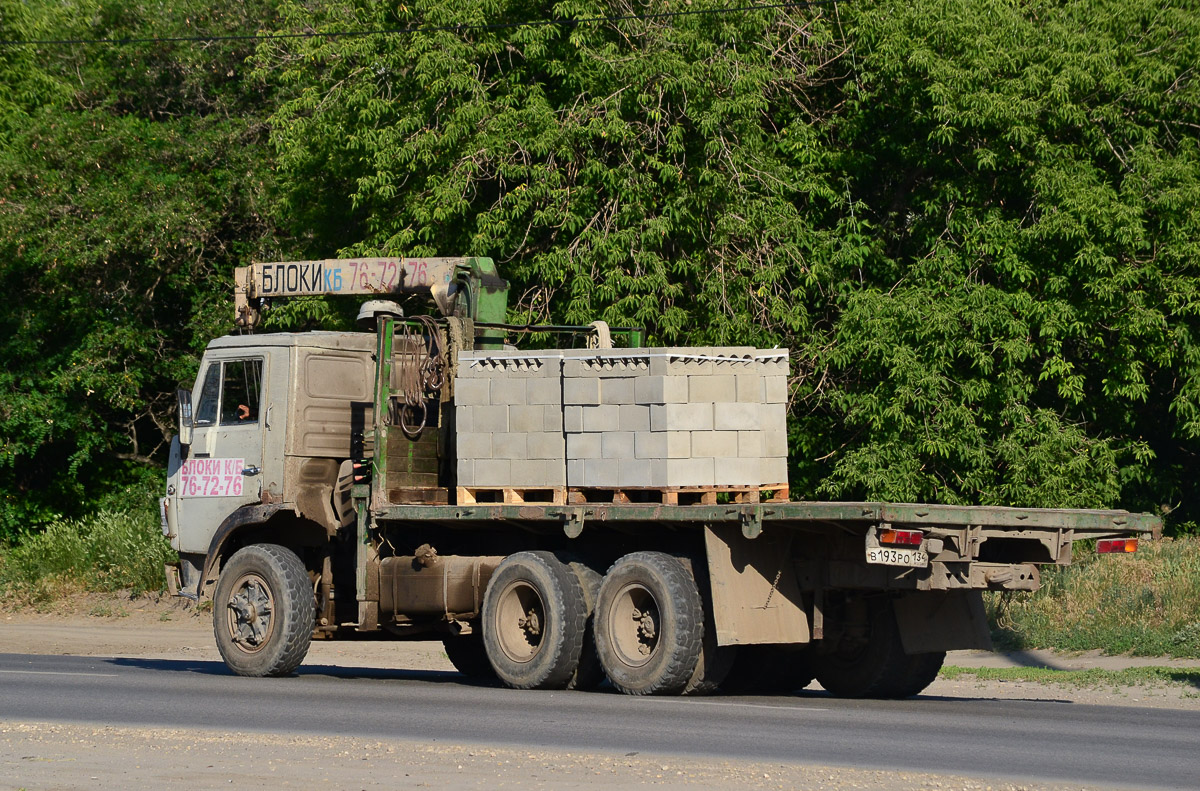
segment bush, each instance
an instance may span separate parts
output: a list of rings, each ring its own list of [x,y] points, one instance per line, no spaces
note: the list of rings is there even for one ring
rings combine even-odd
[[[44,532],[25,534],[16,545],[0,553],[0,593],[17,601],[39,601],[74,590],[103,591],[130,589],[136,593],[163,588],[163,565],[175,559],[175,554],[161,533],[151,512],[105,511],[80,520],[61,520],[50,524]]]
[[[985,594],[997,647],[1019,649],[1102,650],[1108,653],[1128,653],[1159,656],[1200,657],[1200,537],[1143,541],[1138,552],[1128,557],[1078,552],[1074,566],[1044,571],[1042,590],[1032,593],[1001,593]]]

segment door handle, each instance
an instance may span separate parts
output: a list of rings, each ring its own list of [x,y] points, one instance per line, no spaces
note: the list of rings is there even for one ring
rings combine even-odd
[[[242,470],[241,473],[244,476],[250,476],[257,475],[261,473],[261,469],[257,466],[250,466]]]

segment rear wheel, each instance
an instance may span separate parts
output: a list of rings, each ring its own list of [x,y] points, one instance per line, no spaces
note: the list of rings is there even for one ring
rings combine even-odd
[[[608,571],[601,586],[596,607],[595,632],[597,652],[609,681],[622,692],[635,695],[676,694],[684,690],[692,676],[700,656],[703,634],[703,607],[695,582],[681,562],[672,556],[656,552],[635,552],[620,558]]]
[[[815,677],[826,690],[835,696],[857,698],[902,698],[916,695],[933,681],[944,660],[944,652],[909,655],[904,651],[890,599],[859,600],[847,608],[848,622],[835,650],[814,658]]]
[[[214,634],[219,651],[228,667],[240,676],[279,676],[288,674],[301,664],[309,648],[316,615],[315,599],[307,570],[294,552],[282,546],[271,544],[258,544],[245,547],[234,554],[223,567],[214,593]]]
[[[571,570],[549,552],[520,552],[508,557],[499,565],[488,583],[481,616],[484,643],[490,663],[498,678],[511,687],[522,689],[564,689],[571,682],[577,669],[585,630],[586,609],[579,580]]]
[[[579,581],[584,600],[586,621],[578,665],[574,676],[568,685],[568,689],[583,690],[594,690],[605,681],[605,673],[596,651],[594,626],[595,618],[595,607],[603,577],[592,568],[580,562],[573,561],[568,564]]]

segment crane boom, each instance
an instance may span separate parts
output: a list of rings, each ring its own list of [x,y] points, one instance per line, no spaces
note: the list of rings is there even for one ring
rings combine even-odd
[[[261,298],[309,295],[358,295],[380,297],[399,294],[428,294],[444,316],[461,315],[485,322],[503,323],[506,311],[507,283],[497,275],[494,264],[490,258],[460,257],[418,258],[391,257],[387,258],[361,258],[257,263],[235,269],[235,317],[239,326],[251,328],[258,324],[259,314],[251,301]]]

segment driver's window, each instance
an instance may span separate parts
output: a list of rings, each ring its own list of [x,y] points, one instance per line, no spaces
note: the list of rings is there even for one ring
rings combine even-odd
[[[261,388],[261,379],[262,359],[248,360],[226,361],[224,365],[221,405],[221,426],[256,424],[259,418],[259,400]]]
[[[221,426],[249,425],[257,423],[259,419],[262,363],[261,359],[214,362],[206,370],[195,414],[195,426],[206,426],[215,424],[219,415]]]

